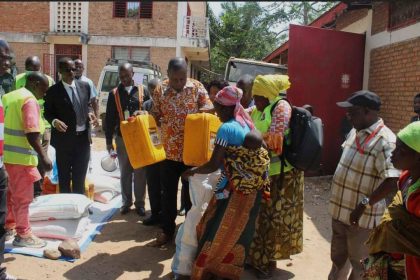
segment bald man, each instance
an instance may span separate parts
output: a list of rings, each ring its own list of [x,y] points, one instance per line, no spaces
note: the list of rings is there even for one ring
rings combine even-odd
[[[168,64],[168,75],[169,79],[162,82],[162,86],[152,94],[153,101],[152,114],[161,125],[163,145],[166,153],[166,159],[161,163],[161,167],[162,203],[162,217],[163,221],[162,232],[151,245],[157,247],[171,241],[174,237],[176,225],[175,221],[177,214],[177,203],[178,183],[182,173],[189,168],[183,161],[184,130],[185,124],[185,120],[188,114],[197,113],[201,111],[214,109],[212,105],[207,92],[203,85],[197,80],[187,78],[187,63],[183,58],[177,57],[170,60]],[[188,182],[183,180],[183,191],[182,191],[184,206],[187,213],[191,205],[188,189]]]
[[[41,62],[38,56],[30,56],[26,58],[25,63],[25,72],[20,74],[16,76],[16,90],[25,86],[26,82],[27,75],[33,72],[40,72],[41,70]],[[44,75],[48,78],[49,83],[49,87],[55,84],[54,79],[47,75]]]
[[[107,149],[111,154],[114,150],[113,141],[115,134],[115,140],[118,160],[121,173],[120,179],[121,183],[122,199],[122,206],[119,211],[123,215],[127,214],[130,210],[133,203],[133,188],[135,198],[134,205],[139,216],[145,216],[146,173],[146,168],[140,168],[134,170],[129,160],[125,145],[120,130],[120,123],[130,117],[138,114],[142,109],[144,94],[147,89],[142,85],[135,85],[133,78],[134,73],[132,65],[127,62],[119,66],[119,72],[120,84],[109,93],[107,103],[105,124],[106,128],[105,132]],[[121,107],[117,107],[117,98],[120,101]]]
[[[32,73],[37,72],[41,73],[41,62],[38,56],[28,56],[25,61],[25,72],[20,74],[16,76],[15,88],[18,89],[24,87],[27,82],[27,77]],[[47,151],[50,144],[51,134],[51,126],[44,116],[44,99],[38,99],[38,103],[40,107],[41,111],[41,116],[43,120],[45,128],[45,132],[41,135],[43,150]],[[35,183],[34,188],[34,196],[39,196],[43,190],[41,188],[44,176],[45,176],[45,171],[41,165],[39,165],[38,170],[41,175],[41,180]],[[54,80],[49,76],[44,74],[47,78],[49,87],[55,84]]]
[[[34,196],[33,186],[34,182],[39,181],[41,177],[37,169],[38,161],[38,157],[45,170],[48,171],[52,169],[52,164],[41,144],[40,137],[45,129],[43,124],[37,99],[42,99],[48,88],[48,80],[44,75],[39,72],[33,72],[28,75],[25,87],[11,92],[3,97],[5,109],[5,125],[4,160],[9,175],[8,202],[8,210],[5,228],[7,229],[9,238],[14,238],[13,245],[21,247],[40,248],[45,246],[46,242],[32,234],[29,222],[29,205],[32,201]]]

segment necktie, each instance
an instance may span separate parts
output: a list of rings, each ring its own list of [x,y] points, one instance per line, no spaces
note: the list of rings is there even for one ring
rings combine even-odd
[[[72,92],[72,98],[73,108],[75,112],[76,116],[76,121],[78,126],[82,126],[85,125],[86,118],[81,105],[78,98],[77,99],[75,91],[73,87],[70,87],[70,88]]]

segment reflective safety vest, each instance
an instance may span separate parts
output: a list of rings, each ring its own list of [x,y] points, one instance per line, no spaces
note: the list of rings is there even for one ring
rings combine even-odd
[[[22,107],[28,99],[32,99],[36,100],[33,94],[25,88],[21,88],[4,95],[2,99],[5,113],[4,134],[4,162],[10,164],[15,164],[27,166],[38,166],[38,160],[36,152],[29,143],[26,137],[23,124],[23,120]],[[44,123],[40,115],[39,121],[40,127],[40,133],[43,134],[45,130]]]
[[[16,81],[15,83],[16,89],[19,89],[24,87],[26,83],[28,72],[30,72],[31,71],[27,71],[16,76]],[[46,128],[51,128],[51,126],[48,121],[44,118],[44,105],[45,101],[42,99],[37,100],[37,101],[40,107],[41,115],[42,116],[45,127]],[[47,78],[49,82],[49,87],[50,87],[55,84],[54,80],[49,76],[45,74],[44,74]]]
[[[270,105],[265,108],[263,112],[258,111],[255,107],[251,114],[251,117],[257,130],[263,134],[269,131],[271,125],[272,119],[272,107],[279,102],[276,102],[281,99],[281,96],[272,101]],[[270,152],[270,165],[269,176],[281,174],[281,165],[280,156],[274,152]],[[288,172],[294,168],[286,160],[286,166],[284,166],[284,172]],[[285,135],[286,135],[290,132],[287,128]]]

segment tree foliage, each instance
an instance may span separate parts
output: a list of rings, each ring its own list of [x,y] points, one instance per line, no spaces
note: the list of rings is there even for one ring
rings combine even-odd
[[[218,73],[223,74],[225,70],[225,66],[229,57],[234,57],[260,60],[270,53],[280,44],[287,40],[288,34],[289,23],[294,23],[307,25],[337,4],[339,2],[275,2],[268,5],[262,6],[257,2],[246,2],[242,5],[232,2],[225,2],[221,4],[222,12],[220,17],[215,16],[212,10],[208,8],[208,13],[210,29],[211,51],[211,58],[212,70]]]
[[[224,73],[226,63],[229,57],[235,57],[260,60],[268,53],[275,48],[278,42],[275,34],[265,22],[265,12],[257,2],[247,2],[243,5],[239,5],[234,2],[224,2],[222,6],[223,11],[219,19],[210,11],[209,13],[212,67],[213,71],[220,73]]]
[[[283,41],[288,38],[287,34],[288,28],[289,23],[296,23],[302,25],[308,25],[317,18],[326,12],[339,3],[340,2],[317,2],[313,1],[311,2],[276,2],[266,7],[266,16],[264,20],[265,24],[270,25],[273,29],[277,30],[276,35]],[[278,27],[286,25],[283,29]]]

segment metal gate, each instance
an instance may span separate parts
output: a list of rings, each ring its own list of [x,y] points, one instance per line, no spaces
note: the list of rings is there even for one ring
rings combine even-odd
[[[44,53],[43,56],[43,72],[48,75],[52,77],[57,81],[59,80],[58,67],[58,61],[61,59],[59,58],[68,57],[74,60],[75,59],[82,59],[82,45],[63,45],[56,44],[54,47],[54,54]]]

